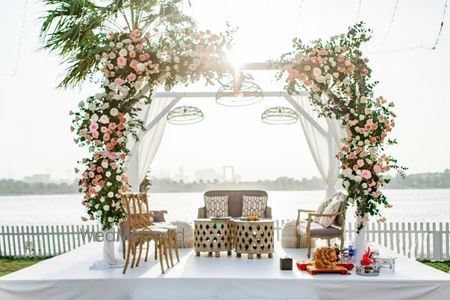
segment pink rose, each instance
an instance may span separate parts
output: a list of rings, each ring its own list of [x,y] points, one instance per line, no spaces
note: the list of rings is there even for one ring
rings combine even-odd
[[[375,165],[374,165],[373,169],[376,174],[383,172],[382,171],[381,167],[377,164]]]
[[[349,159],[355,159],[356,157],[355,153],[353,152],[351,152],[348,156]]]
[[[291,70],[288,70],[288,80],[291,81],[297,78],[299,74],[298,70],[293,69],[289,69]]]
[[[97,139],[99,135],[99,132],[97,131],[93,131],[91,132],[93,137],[93,138]],[[88,139],[89,140],[90,140],[89,136]]]
[[[135,58],[136,56],[136,52],[134,51],[130,51],[129,55],[131,58]]]
[[[122,57],[117,58],[117,65],[120,67],[118,68],[123,68],[126,64],[127,63],[127,59],[126,58],[121,56]]]
[[[364,165],[364,160],[360,159],[357,161],[357,163],[359,167],[363,167]]]
[[[129,81],[133,81],[136,80],[136,75],[134,73],[130,73],[127,77],[127,78]]]
[[[119,52],[119,54],[122,58],[123,57],[127,56],[128,52],[127,50],[123,49],[122,48]]]
[[[103,140],[106,141],[108,141],[110,139],[110,135],[107,133],[106,132],[103,136]]]
[[[362,170],[361,175],[361,177],[365,179],[368,179],[372,178],[372,175],[370,171],[368,170]]]
[[[90,131],[93,132],[91,131],[96,131],[98,128],[98,124],[96,123],[92,123],[89,127]]]
[[[124,83],[123,79],[119,78],[116,78],[114,81],[115,84],[120,86],[121,85]]]

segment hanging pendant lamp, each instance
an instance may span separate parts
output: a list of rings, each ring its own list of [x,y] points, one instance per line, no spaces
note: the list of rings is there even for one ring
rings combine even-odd
[[[179,125],[187,125],[197,123],[203,120],[204,118],[203,112],[198,108],[193,106],[181,106],[175,108],[169,112],[167,116],[167,120],[170,124]]]
[[[261,88],[255,83],[251,81],[249,77],[244,75],[237,71],[234,75],[232,81],[225,83],[221,86],[216,94],[216,102],[221,105],[234,107],[251,105],[260,102],[263,98],[263,92]]]
[[[287,125],[296,123],[298,119],[298,116],[296,112],[290,108],[286,107],[272,107],[263,112],[261,116],[261,118],[262,122],[273,125]]]

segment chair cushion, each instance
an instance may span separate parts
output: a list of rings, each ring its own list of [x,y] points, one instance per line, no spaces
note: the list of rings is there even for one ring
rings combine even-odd
[[[333,227],[324,227],[318,223],[312,222],[310,228],[310,235],[313,236],[319,237],[328,236],[339,236],[340,234],[340,229]],[[301,222],[297,227],[297,231],[299,235],[306,236],[306,231],[307,223],[305,222]]]
[[[156,222],[165,222],[165,220],[164,211],[153,211],[151,212],[153,219],[153,221]]]
[[[338,199],[333,199],[328,205],[323,212],[323,214],[335,214],[339,212],[342,206],[342,200]],[[336,218],[336,216],[331,216],[333,217],[320,217],[319,221],[318,222],[321,226],[327,227],[331,226],[334,222]]]
[[[264,218],[267,205],[267,197],[265,196],[257,196],[243,195],[243,203],[242,216],[246,217],[247,216],[258,216],[262,218]]]
[[[227,217],[228,215],[228,195],[220,196],[206,196],[205,194],[204,201],[205,201],[206,215],[207,218],[214,217]]]

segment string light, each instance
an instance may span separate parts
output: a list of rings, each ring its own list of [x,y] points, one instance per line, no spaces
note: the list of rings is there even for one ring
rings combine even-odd
[[[440,26],[439,30],[438,35],[432,48],[432,50],[436,50],[436,48],[439,42],[442,32],[444,24],[444,21],[447,9],[448,0],[445,1],[445,3],[442,18],[440,25]]]
[[[27,12],[28,0],[25,0],[24,3],[23,9],[22,20],[21,28],[19,34],[19,38],[17,55],[13,71],[11,74],[0,74],[0,76],[15,77],[17,74],[18,69],[21,56],[21,52],[22,48],[24,34],[25,28],[25,24],[26,16]]]
[[[358,23],[360,21],[360,17],[362,2],[362,0],[359,0],[358,7],[356,22]]]
[[[383,41],[379,49],[380,51],[383,48],[386,42],[391,30],[393,24],[397,9],[399,1],[400,0],[396,0],[396,1],[392,15],[390,22],[390,23],[387,30]]]
[[[297,30],[296,35],[298,36],[300,33],[300,24],[302,9],[304,2],[304,0],[301,0],[299,4],[297,17],[296,26]]]

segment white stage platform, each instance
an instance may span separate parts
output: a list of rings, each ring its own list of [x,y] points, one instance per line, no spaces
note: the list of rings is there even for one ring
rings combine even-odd
[[[398,257],[395,274],[387,270],[377,277],[363,277],[355,274],[349,275],[324,274],[312,276],[306,272],[297,270],[295,266],[293,271],[279,271],[279,257],[287,254],[295,259],[306,259],[305,251],[297,249],[278,249],[273,259],[263,258],[250,260],[245,256],[238,258],[234,255],[227,257],[224,253],[220,258],[204,256],[196,257],[192,249],[181,249],[182,258],[180,263],[162,275],[158,264],[152,259],[136,268],[128,271],[126,275],[122,275],[122,269],[113,269],[101,271],[89,269],[90,264],[100,257],[102,245],[98,243],[93,243],[73,251],[0,278],[0,300],[83,299],[89,300],[136,299],[340,299],[388,300],[417,299],[435,300],[449,299],[450,291],[450,275],[406,258]]]

